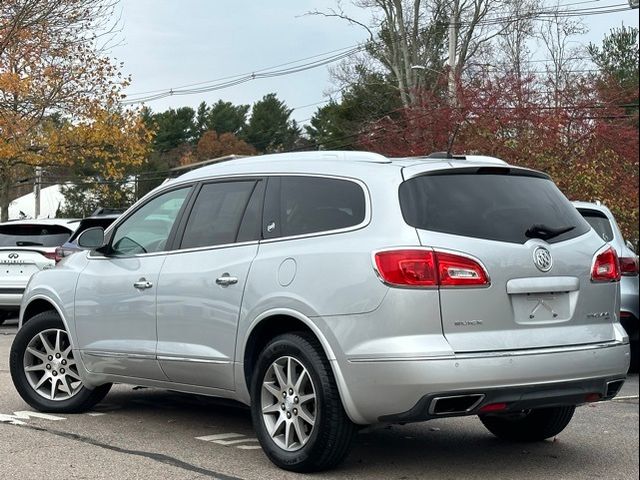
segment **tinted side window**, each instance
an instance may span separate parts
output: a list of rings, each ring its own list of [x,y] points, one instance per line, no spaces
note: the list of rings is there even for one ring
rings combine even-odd
[[[265,181],[258,181],[247,206],[238,233],[236,242],[241,242],[261,240],[263,203],[265,188]]]
[[[532,225],[540,224],[553,228],[575,227],[567,232],[547,241],[553,243],[576,237],[589,231],[589,226],[553,182],[545,178],[508,174],[441,174],[420,176],[405,181],[400,187],[399,196],[404,219],[410,225],[421,229],[472,237],[515,243],[525,243],[529,238],[524,234]]]
[[[168,192],[152,199],[137,210],[119,225],[114,233],[111,243],[111,254],[115,256],[124,256],[156,252],[164,250],[175,221],[189,192],[191,187]]]
[[[365,219],[365,198],[363,190],[358,184],[347,180],[316,177],[289,176],[269,179],[264,219],[265,237],[290,236],[340,229],[360,224]]]
[[[231,243],[235,242],[239,227],[249,199],[256,183],[252,181],[242,181],[207,184],[203,185],[195,201],[187,223],[180,248],[193,248]]]

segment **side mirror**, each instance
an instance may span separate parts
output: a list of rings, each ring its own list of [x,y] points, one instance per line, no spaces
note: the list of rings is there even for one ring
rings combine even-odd
[[[628,240],[626,240],[625,244],[627,247],[628,248],[635,253],[636,253],[636,250],[633,244],[633,243]]]
[[[104,229],[101,227],[92,227],[84,231],[79,235],[77,239],[77,243],[81,248],[90,249],[96,249],[104,246],[105,240],[104,233]]]

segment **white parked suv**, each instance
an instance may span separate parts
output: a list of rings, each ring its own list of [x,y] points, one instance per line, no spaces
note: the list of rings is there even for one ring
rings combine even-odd
[[[56,248],[65,243],[77,227],[77,221],[64,219],[40,219],[38,220],[23,220],[7,222],[0,224],[0,325],[11,316],[17,316],[25,286],[33,273],[46,269],[54,267],[56,262]]]
[[[623,384],[629,363],[629,341],[618,319],[620,270],[616,251],[600,238],[545,174],[486,157],[434,157],[393,159],[365,152],[307,152],[239,159],[201,168],[166,183],[135,204],[105,231],[91,228],[79,236],[79,245],[94,249],[65,258],[55,269],[36,273],[26,289],[10,361],[12,380],[23,399],[38,410],[67,413],[87,409],[105,397],[112,383],[128,383],[235,399],[250,405],[257,436],[267,456],[279,467],[300,472],[331,468],[346,456],[357,426],[385,422],[409,422],[474,414],[498,437],[518,441],[537,441],[557,435],[568,425],[577,405],[614,398]]]

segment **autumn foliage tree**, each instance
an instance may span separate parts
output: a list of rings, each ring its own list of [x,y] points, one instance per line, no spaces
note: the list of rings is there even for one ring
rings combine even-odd
[[[573,200],[602,201],[612,209],[628,238],[638,239],[638,153],[637,108],[630,114],[627,105],[601,98],[591,79],[585,78],[563,91],[563,104],[560,108],[547,103],[547,92],[541,91],[534,77],[523,79],[508,75],[482,78],[458,88],[457,105],[453,107],[445,95],[432,92],[422,92],[416,105],[400,112],[400,119],[387,117],[367,126],[359,139],[360,147],[392,156],[408,156],[425,155],[435,151],[490,155],[504,159],[511,163],[548,172],[567,196]]]
[[[244,141],[238,138],[231,132],[219,134],[215,131],[209,130],[202,135],[196,147],[195,154],[196,160],[199,161],[216,158],[228,155],[255,155],[256,151],[254,147],[248,144]]]
[[[1,0],[0,5],[0,209],[2,221],[7,219],[10,190],[18,179],[31,176],[34,166],[80,168],[96,173],[102,185],[115,184],[125,176],[130,166],[140,165],[145,161],[151,136],[137,112],[120,110],[121,89],[129,82],[119,71],[119,66],[107,54],[106,45],[113,35],[112,17],[117,0]]]

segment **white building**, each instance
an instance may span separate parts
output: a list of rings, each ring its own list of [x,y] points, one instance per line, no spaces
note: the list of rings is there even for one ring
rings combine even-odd
[[[60,185],[55,185],[40,189],[40,214],[38,218],[54,218],[57,210],[64,204],[64,198],[60,191]],[[35,214],[35,199],[33,192],[16,199],[9,204],[9,219],[12,220],[23,218],[34,218]]]

